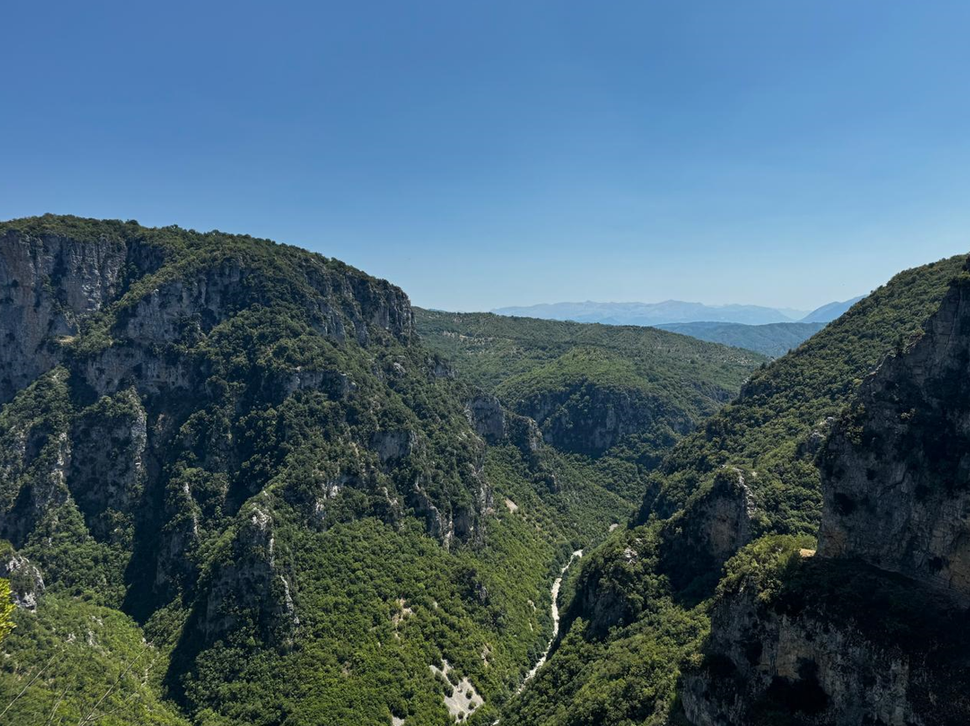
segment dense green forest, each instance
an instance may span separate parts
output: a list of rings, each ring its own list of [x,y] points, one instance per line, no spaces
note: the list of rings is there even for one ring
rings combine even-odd
[[[0,533],[16,608],[0,667],[0,709],[16,723],[391,724],[492,723],[545,648],[551,631],[550,585],[574,549],[596,543],[635,512],[647,473],[668,445],[734,396],[761,357],[659,331],[599,330],[573,343],[554,322],[544,342],[527,332],[535,345],[510,372],[511,358],[469,369],[467,356],[432,346],[432,335],[418,336],[409,302],[401,290],[333,260],[263,239],[48,215],[0,224],[0,323],[8,344],[0,351]],[[597,417],[602,393],[624,426],[606,425],[597,451],[576,447]],[[560,416],[539,416],[544,428],[521,413],[552,390]],[[649,456],[634,425],[651,421]]]
[[[888,354],[904,348],[939,305],[949,282],[959,273],[965,258],[959,257],[901,273],[793,352],[757,371],[737,398],[676,446],[649,478],[646,495],[637,518],[585,558],[567,595],[569,604],[562,639],[545,668],[506,712],[503,722],[565,725],[686,723],[677,694],[679,669],[698,664],[709,627],[709,613],[726,560],[751,540],[754,553],[732,561],[723,588],[768,567],[756,549],[771,550],[771,537],[788,536],[786,548],[812,547],[822,507],[816,456],[831,425],[866,375]]]
[[[679,439],[736,395],[744,381],[766,359],[751,352],[708,343],[651,328],[586,324],[482,314],[460,314],[418,309],[416,313],[417,330],[428,347],[455,363],[457,376],[495,396],[509,409],[536,421],[550,446],[593,464],[593,478],[629,500],[639,502],[643,492],[643,478],[658,465],[665,452]]]
[[[684,722],[677,693],[679,669],[699,667],[715,598],[751,581],[771,599],[800,585],[778,576],[794,552],[812,548],[822,506],[816,455],[859,383],[887,353],[907,348],[963,263],[952,259],[901,274],[779,360],[665,331],[413,310],[402,290],[331,259],[263,239],[50,215],[0,224],[0,566],[2,603],[0,626],[0,714],[23,724],[395,724],[619,724]],[[561,592],[562,635],[545,668],[518,694],[525,675],[545,650],[552,628],[550,585],[579,547],[587,553],[568,573]]]
[[[632,370],[631,383],[643,387],[679,384],[700,390],[705,383],[720,387],[729,394],[735,393],[753,365],[759,364],[763,359],[751,353],[703,343],[686,336],[672,334],[646,327],[591,324],[502,316],[489,313],[453,313],[415,308],[417,329],[429,347],[454,361],[460,375],[486,390],[493,390],[504,381],[534,371],[576,349],[591,349],[620,356],[628,361]]]

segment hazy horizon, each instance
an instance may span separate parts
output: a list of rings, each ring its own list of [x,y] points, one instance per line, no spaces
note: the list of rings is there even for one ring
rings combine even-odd
[[[508,305],[498,306],[489,310],[489,312],[495,312],[506,309],[540,307],[544,306],[593,304],[602,305],[660,305],[668,303],[698,304],[713,308],[748,307],[762,307],[775,310],[785,314],[807,314],[824,305],[836,302],[846,302],[841,300],[832,300],[821,303],[811,308],[794,308],[777,305],[764,305],[740,302],[706,303],[695,300],[689,300],[674,298],[668,298],[663,300],[561,300],[523,305]],[[859,296],[853,296],[848,300]]]

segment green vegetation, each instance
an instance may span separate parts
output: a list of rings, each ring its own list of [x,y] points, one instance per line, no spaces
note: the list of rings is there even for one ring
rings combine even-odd
[[[770,602],[791,582],[793,574],[804,559],[803,550],[814,552],[815,540],[806,536],[797,537],[790,535],[766,535],[743,548],[725,564],[723,577],[718,585],[716,594],[720,597],[746,590],[757,593],[757,599],[763,602]]]
[[[417,329],[427,345],[455,365],[458,377],[496,396],[511,410],[537,420],[546,441],[559,450],[592,458],[596,480],[630,501],[639,501],[643,492],[642,480],[676,441],[737,394],[742,382],[765,358],[749,352],[707,343],[650,328],[575,323],[481,314],[459,314],[422,310],[416,312]]]
[[[84,599],[49,593],[42,599],[36,614],[19,611],[14,618],[16,628],[3,644],[4,657],[0,664],[0,722],[15,724],[81,723],[114,726],[141,724],[156,726],[188,726],[174,707],[161,698],[161,683],[166,663],[164,652],[145,642],[140,628],[126,616],[115,609],[97,605]]]
[[[14,610],[10,585],[9,581],[4,579],[0,579],[0,644],[6,638],[13,629],[14,625],[12,617]]]
[[[668,709],[676,697],[677,672],[675,665],[699,648],[709,628],[705,607],[689,610],[679,607],[672,597],[668,579],[656,574],[658,540],[655,531],[620,529],[587,558],[565,597],[572,600],[565,638],[536,678],[503,714],[503,723],[517,724],[536,723],[570,726],[605,723],[626,725],[667,723]],[[605,622],[624,615],[617,613],[618,608],[631,615],[629,626],[604,629]],[[586,617],[576,617],[576,608],[589,607]]]
[[[827,419],[838,415],[862,380],[888,354],[903,347],[938,306],[949,282],[958,275],[964,258],[955,258],[901,273],[796,350],[755,372],[739,397],[678,443],[649,479],[649,488],[639,515],[628,529],[616,532],[581,564],[566,621],[567,634],[539,676],[504,712],[503,724],[679,724],[683,718],[675,691],[680,667],[698,663],[717,582],[722,593],[746,582],[762,591],[765,601],[793,608],[820,588],[836,601],[842,588],[833,587],[847,572],[821,575],[815,562],[798,556],[797,549],[810,546],[819,522],[821,496],[815,454],[828,430]],[[709,530],[715,486],[719,474],[742,475],[754,514],[750,535],[756,541],[727,563],[725,573],[715,552],[690,555],[689,548],[670,546],[690,533]],[[861,590],[875,585],[856,574]],[[664,663],[662,668],[650,669],[649,663]],[[670,551],[685,559],[669,560]]]
[[[466,724],[678,724],[677,681],[680,665],[698,661],[722,564],[750,538],[756,541],[729,562],[720,592],[751,582],[772,606],[798,608],[799,582],[825,588],[825,578],[790,553],[818,524],[819,493],[814,454],[828,424],[879,359],[917,333],[962,261],[946,261],[900,275],[789,355],[769,365],[762,356],[662,331],[419,311],[416,325],[402,291],[333,260],[254,238],[59,216],[0,223],[0,266],[24,249],[52,266],[0,292],[1,321],[28,309],[43,332],[41,372],[2,381],[12,391],[0,410],[0,538],[44,575],[37,613],[19,610],[0,650],[0,709],[11,723],[331,725],[385,724],[402,717],[407,726],[445,726],[453,721],[445,701],[466,678],[485,703],[462,713]],[[573,550],[603,542],[571,570],[563,591],[565,635],[547,665],[520,696],[515,692],[552,632],[548,588]],[[728,521],[740,504],[756,511],[750,533],[703,539],[705,515]],[[491,413],[503,416],[500,436],[479,436],[465,406],[484,397]],[[16,592],[39,586],[23,570],[10,576]],[[609,527],[629,518],[647,488],[638,518],[608,535]],[[543,445],[522,415],[537,421]]]
[[[42,276],[3,291],[10,315],[28,284],[42,296],[34,309],[42,329],[60,331],[43,342],[52,363],[0,409],[0,536],[42,573],[46,587],[36,614],[17,612],[17,626],[3,644],[0,696],[13,701],[5,717],[27,725],[53,722],[238,724],[388,724],[393,715],[413,726],[450,724],[444,696],[453,690],[430,670],[448,661],[453,679],[468,678],[485,702],[466,718],[472,724],[491,723],[545,647],[551,630],[548,588],[572,550],[596,542],[631,514],[642,490],[642,473],[632,461],[528,445],[512,436],[487,446],[473,431],[464,408],[476,391],[415,337],[410,307],[402,291],[333,260],[255,238],[62,217],[46,217],[0,224],[4,255],[27,249],[54,262]],[[684,350],[676,378],[684,386],[702,371],[700,400],[731,394],[754,360],[662,333],[671,351]],[[670,377],[644,384],[644,394],[659,395],[672,385]],[[97,306],[84,303],[94,289],[107,295]],[[643,359],[663,360],[664,350],[651,350]],[[606,364],[595,375],[614,375]]]
[[[875,368],[885,355],[899,348],[921,330],[921,325],[937,308],[950,281],[959,273],[964,257],[955,257],[897,275],[793,352],[754,373],[739,397],[677,446],[654,476],[640,516],[644,522],[653,512],[665,517],[685,504],[688,497],[724,465],[743,467],[757,473],[748,481],[767,520],[762,530],[815,535],[820,514],[819,474],[814,462],[816,442],[828,432],[827,419],[837,416],[863,378]]]
[[[732,349],[646,327],[591,324],[501,316],[488,313],[465,314],[415,309],[417,330],[430,348],[455,363],[459,375],[484,390],[495,390],[504,380],[528,373],[577,349],[599,351],[625,361],[622,382],[656,391],[677,386],[721,399],[732,397],[752,369],[765,359],[748,351]]]
[[[801,322],[748,325],[737,323],[703,322],[675,323],[658,325],[657,328],[695,337],[699,339],[747,349],[774,358],[779,357],[795,348],[825,327],[826,323],[805,323]]]

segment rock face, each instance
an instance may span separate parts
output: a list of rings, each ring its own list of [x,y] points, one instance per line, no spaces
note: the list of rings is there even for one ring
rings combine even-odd
[[[695,726],[762,724],[933,726],[970,723],[970,672],[967,668],[967,607],[970,602],[970,342],[970,288],[965,275],[954,282],[923,336],[908,350],[889,357],[864,384],[853,406],[839,421],[820,454],[824,503],[817,555],[805,550],[777,572],[778,583],[743,581],[728,588],[716,601],[706,663],[686,675],[682,694],[685,713]]]
[[[247,237],[63,217],[0,222],[0,535],[39,566],[35,586],[17,591],[21,603],[31,607],[46,578],[48,587],[93,588],[141,619],[177,597],[196,620],[206,643],[250,622],[268,639],[298,623],[295,580],[278,561],[284,531],[323,531],[335,521],[371,516],[397,527],[408,514],[423,520],[441,544],[480,542],[493,501],[483,471],[484,445],[462,414],[463,391],[443,363],[418,345],[410,302],[399,288],[317,254]],[[98,567],[76,568],[62,553],[83,546]],[[501,437],[507,427],[498,410]]]
[[[906,354],[890,357],[864,385],[856,405],[830,439],[823,458],[824,512],[819,537],[819,551],[822,556],[858,559],[885,570],[901,573],[918,581],[946,591],[970,605],[970,374],[970,287],[956,283],[929,324],[925,334]]]
[[[681,696],[687,716],[694,726],[718,726],[788,724],[839,726],[878,724],[885,726],[933,726],[967,724],[968,706],[963,688],[965,681],[933,666],[934,659],[889,642],[881,642],[849,622],[817,613],[802,612],[794,616],[766,609],[749,590],[726,599],[714,610],[711,649],[716,654],[704,668],[686,675]]]
[[[12,600],[15,606],[31,611],[36,610],[38,601],[45,591],[45,584],[40,570],[30,562],[27,558],[10,548],[0,555],[0,578],[10,580]]]
[[[371,443],[372,447],[377,453],[378,457],[382,463],[394,462],[399,461],[409,456],[416,444],[417,437],[413,431],[382,431],[374,434]]]
[[[212,642],[239,626],[246,618],[266,640],[277,641],[287,638],[299,624],[290,580],[277,563],[273,518],[265,508],[254,505],[237,531],[231,545],[231,556],[217,567],[207,588],[200,626],[207,642]]]
[[[137,280],[156,271],[164,263],[165,253],[161,247],[146,242],[136,227],[118,222],[106,223],[94,233],[70,222],[65,225],[21,229],[9,228],[0,233],[0,330],[4,337],[0,352],[0,403],[10,400],[14,394],[64,359],[65,346],[80,333],[83,323],[112,304]]]
[[[93,535],[101,541],[125,537],[123,521],[130,525],[142,498],[146,476],[147,414],[136,391],[131,387],[112,398],[102,399],[79,416],[71,434],[73,445],[68,481],[74,499],[82,512]]]
[[[506,415],[498,398],[490,395],[479,394],[466,404],[466,414],[470,423],[478,435],[489,443],[499,443],[506,435]]]
[[[116,296],[121,286],[127,250],[123,244],[106,240],[88,243],[55,234],[34,237],[9,231],[0,238],[0,329],[4,336],[0,351],[0,403],[9,401],[16,392],[56,365],[61,358],[58,341],[77,335],[81,321],[87,316],[101,309]]]
[[[694,578],[710,573],[718,573],[722,564],[751,540],[756,509],[754,499],[746,481],[746,473],[737,467],[726,467],[717,473],[711,488],[701,491],[689,501],[687,507],[665,523],[661,535],[660,567],[677,589],[687,587]]]
[[[688,416],[668,409],[659,399],[639,391],[600,386],[587,383],[577,388],[544,392],[526,399],[516,405],[516,411],[535,420],[541,429],[545,442],[562,450],[594,456],[598,456],[628,436],[641,434],[661,422],[679,436],[691,431],[693,424]]]
[[[639,537],[634,537],[623,545],[618,557],[603,557],[593,562],[593,566],[581,568],[576,583],[576,594],[563,617],[563,632],[568,632],[570,624],[579,616],[588,621],[590,634],[594,637],[604,637],[613,626],[628,624],[640,606],[631,602],[628,587],[632,579],[629,569],[638,567],[645,553],[649,558],[652,546]]]
[[[65,380],[68,374],[62,369],[55,369],[45,375],[0,411],[0,539],[8,541],[18,548],[23,547],[31,533],[42,528],[47,517],[71,501],[67,478],[72,456],[72,445],[66,420],[45,406],[47,393],[54,401],[50,408],[67,405]]]
[[[415,513],[425,520],[429,533],[448,548],[455,539],[464,540],[475,539],[479,534],[476,529],[477,516],[471,507],[461,506],[449,509],[437,506],[419,480],[405,500]],[[482,498],[487,497],[491,495],[483,488],[479,493]]]
[[[493,445],[511,443],[519,448],[529,461],[535,464],[536,455],[541,449],[543,442],[543,436],[535,420],[506,410],[496,396],[485,394],[478,394],[465,405],[466,416],[475,432],[486,442]]]

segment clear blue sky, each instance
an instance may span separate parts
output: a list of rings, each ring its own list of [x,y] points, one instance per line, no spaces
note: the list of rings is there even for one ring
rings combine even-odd
[[[554,2],[463,0],[403,2],[73,2],[6,2],[0,65],[0,218],[55,212],[248,233],[306,246],[398,283],[421,305],[466,310],[561,300],[654,301],[668,298],[809,308],[868,291],[900,269],[970,249],[970,2],[837,0]]]

